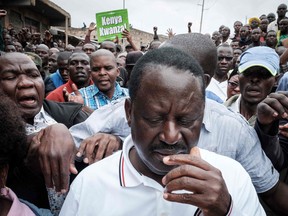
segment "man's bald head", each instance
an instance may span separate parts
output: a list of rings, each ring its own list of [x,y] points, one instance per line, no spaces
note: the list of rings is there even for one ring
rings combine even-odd
[[[100,46],[100,49],[104,49],[108,50],[113,53],[113,55],[117,56],[116,55],[116,44],[114,42],[110,41],[103,41]]]
[[[32,59],[26,55],[22,53],[15,52],[13,53],[8,53],[0,57],[0,90],[1,90],[14,101],[19,108],[25,121],[33,125],[35,115],[40,111],[43,103],[44,97],[44,90],[45,88],[43,80],[39,71]]]
[[[114,61],[116,65],[117,64],[116,61],[116,59],[113,53],[108,50],[104,49],[100,49],[96,51],[91,54],[90,59],[90,63],[91,61],[91,60],[100,56],[109,56],[113,59],[113,63]]]

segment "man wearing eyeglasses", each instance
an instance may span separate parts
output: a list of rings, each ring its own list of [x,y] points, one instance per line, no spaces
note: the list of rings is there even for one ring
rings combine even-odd
[[[206,89],[207,90],[212,92],[218,96],[222,101],[226,101],[227,95],[227,86],[228,72],[232,67],[233,51],[232,47],[226,44],[222,44],[224,45],[220,45],[217,49],[217,56],[218,58],[217,67],[215,71],[214,75],[211,80],[210,83]]]

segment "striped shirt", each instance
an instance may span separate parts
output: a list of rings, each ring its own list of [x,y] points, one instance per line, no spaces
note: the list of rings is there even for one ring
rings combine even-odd
[[[94,85],[91,85],[87,87],[83,88],[79,90],[84,100],[84,105],[94,110],[98,109],[98,108],[107,104],[109,104],[113,101],[123,97],[129,96],[128,90],[127,88],[119,87],[121,86],[117,83],[116,82],[114,94],[111,99],[109,98]]]

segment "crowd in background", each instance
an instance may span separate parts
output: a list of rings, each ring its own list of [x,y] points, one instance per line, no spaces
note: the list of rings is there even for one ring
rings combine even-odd
[[[214,208],[216,212],[237,215],[237,206],[233,209],[233,200],[246,211],[255,212],[259,215],[288,215],[286,197],[288,197],[287,172],[288,162],[288,92],[288,29],[287,4],[280,4],[275,13],[264,14],[250,18],[246,24],[235,20],[232,32],[228,26],[222,25],[210,35],[195,33],[191,30],[193,24],[188,22],[188,31],[182,34],[174,34],[172,29],[167,29],[168,41],[160,42],[157,32],[158,28],[153,26],[153,39],[148,46],[137,47],[133,41],[133,36],[126,28],[122,34],[129,44],[122,48],[117,37],[112,41],[108,40],[98,44],[90,40],[91,32],[96,30],[96,25],[91,22],[84,39],[75,46],[54,38],[49,29],[42,33],[31,33],[28,28],[22,28],[18,33],[11,25],[0,28],[0,117],[1,121],[0,164],[0,204],[4,206],[0,211],[0,215],[67,215],[78,212],[89,213],[89,199],[93,199],[93,189],[82,187],[80,180],[76,181],[72,192],[69,192],[69,185],[81,170],[123,149],[124,154],[133,155],[131,162],[141,170],[143,166],[150,167],[148,159],[139,165],[135,160],[143,160],[142,155],[137,155],[133,146],[127,153],[123,144],[130,145],[129,136],[132,128],[132,137],[138,134],[141,140],[150,139],[136,133],[151,133],[162,122],[170,121],[169,113],[178,112],[176,127],[181,127],[181,131],[192,131],[199,120],[204,120],[198,147],[230,157],[238,161],[251,177],[246,179],[240,170],[238,174],[243,182],[248,182],[245,191],[251,195],[251,203],[246,203],[247,197],[241,195],[243,201],[235,199],[237,192],[230,192],[230,180],[225,181],[231,170],[226,173],[225,166],[219,169],[224,172],[225,182],[219,173],[207,165],[175,158],[171,165],[191,164],[211,171],[207,178],[216,180],[217,189],[204,193],[205,198],[217,194],[216,198],[209,204],[200,202],[195,204],[182,197],[165,197],[168,201],[185,202],[199,207],[196,212],[210,212]],[[203,119],[196,116],[182,120],[182,116],[188,108],[180,102],[181,112],[173,106],[165,110],[165,118],[152,118],[156,114],[146,113],[147,109],[159,110],[178,97],[189,102],[189,97],[194,98],[199,107],[190,104]],[[191,71],[202,83],[192,83],[204,87],[206,102],[195,96],[184,94],[183,86],[201,95],[198,91],[188,85],[189,79],[182,70]],[[176,84],[162,81],[166,77],[159,78],[166,69],[168,74],[173,70],[179,71],[179,77],[187,79],[182,86],[176,76],[170,75]],[[121,188],[114,189],[120,194],[125,187],[123,166],[125,155],[120,159],[110,159],[111,163],[119,163]],[[164,127],[163,143],[176,139],[170,123]],[[158,86],[167,85],[167,99],[162,94]],[[137,206],[137,198],[131,198],[126,191],[124,197]],[[185,180],[181,189],[194,191]],[[143,172],[142,184],[154,187],[145,177]],[[126,183],[134,186],[138,180],[128,178]],[[104,194],[100,194],[101,198],[109,203],[114,195],[108,198]],[[145,200],[146,188],[142,188],[140,198]],[[0,10],[0,18],[10,15],[4,10]],[[193,176],[186,167],[182,170],[184,175]],[[109,165],[104,163],[97,171],[104,171]],[[161,185],[158,177],[147,175]],[[156,150],[167,156],[170,150],[162,152],[154,146]],[[85,198],[81,197],[83,191],[90,194]],[[145,76],[152,71],[161,74]],[[110,182],[105,182],[105,186],[108,191]],[[183,59],[189,60],[191,65],[185,64]],[[167,52],[175,53],[175,58],[170,56]],[[258,207],[257,191],[261,202]],[[168,186],[166,177],[162,184]],[[175,98],[169,94],[175,90]],[[137,96],[141,92],[142,102]],[[161,105],[153,107],[159,100]],[[145,87],[147,95],[141,91]],[[196,135],[188,135],[193,140]],[[138,146],[137,151],[145,151]],[[103,209],[114,208],[109,205]],[[179,48],[184,53],[177,53]],[[210,132],[217,135],[206,135]],[[145,204],[153,205],[146,200]],[[135,75],[139,71],[144,74]],[[164,61],[158,55],[163,55]]]

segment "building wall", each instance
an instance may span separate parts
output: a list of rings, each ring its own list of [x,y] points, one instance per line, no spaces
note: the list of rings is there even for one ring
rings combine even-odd
[[[36,32],[42,32],[42,34],[45,30],[49,29],[50,24],[48,19],[40,14],[32,11],[27,8],[21,8],[21,11],[19,8],[15,7],[11,7],[7,8],[3,7],[7,12],[7,16],[5,16],[4,21],[4,27],[8,27],[11,25],[18,32],[21,28],[26,27],[33,33]]]
[[[153,42],[153,33],[150,33],[136,29],[132,28],[130,30],[131,35],[136,46],[140,48],[141,45],[147,46],[152,40]],[[68,34],[71,35],[82,38],[84,40],[87,30],[86,28],[74,28],[72,27],[68,29]],[[97,40],[97,38],[96,31],[92,31],[90,39],[93,40]],[[129,43],[125,40],[127,39],[120,39],[120,44],[124,47]],[[168,37],[163,35],[159,35],[159,40],[162,42],[168,39]],[[64,30],[64,28],[58,27],[57,28]]]

